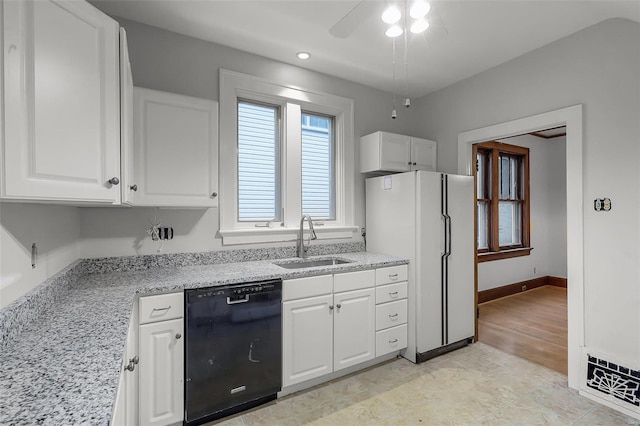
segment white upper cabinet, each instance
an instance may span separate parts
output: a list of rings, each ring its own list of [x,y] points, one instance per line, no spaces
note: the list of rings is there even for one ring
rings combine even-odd
[[[405,172],[413,170],[426,170],[435,171],[437,158],[435,141],[380,131],[361,137],[360,161],[361,165],[360,169],[361,173],[376,172]]]
[[[129,199],[134,205],[176,207],[217,207],[218,176],[217,172],[218,150],[218,103],[214,101],[135,87],[134,92],[134,123],[133,177],[127,179],[125,191],[129,191]]]
[[[411,138],[411,170],[419,170],[436,171],[437,152],[436,151],[436,142],[430,140],[412,137]]]
[[[65,0],[3,1],[3,71],[4,125],[1,188],[1,199],[18,200],[41,200],[73,204],[94,203],[120,203],[120,123],[119,86],[119,24],[86,2]]]
[[[130,183],[133,179],[134,171],[134,165],[133,160],[134,156],[133,133],[133,81],[131,67],[129,59],[127,38],[125,29],[120,27],[120,99],[121,143],[121,184],[122,204],[132,205],[133,196],[137,188]]]

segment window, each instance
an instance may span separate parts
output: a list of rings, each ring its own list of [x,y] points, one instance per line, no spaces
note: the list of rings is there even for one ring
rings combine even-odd
[[[529,152],[527,148],[496,142],[487,142],[473,145],[473,152],[476,159],[476,166],[474,175],[476,180],[477,234],[478,262],[526,255],[530,254],[529,205]]]
[[[235,72],[220,70],[220,233],[224,244],[288,241],[296,239],[302,214],[311,215],[319,239],[350,238],[357,232],[354,217],[353,101],[338,96],[285,86]]]
[[[333,117],[315,115],[303,112],[302,117],[302,213],[310,215],[314,219],[335,220],[335,202],[333,140]]]
[[[238,221],[275,221],[280,220],[281,211],[280,204],[280,174],[279,161],[280,155],[279,124],[279,108],[275,106],[258,104],[239,100],[238,106]]]

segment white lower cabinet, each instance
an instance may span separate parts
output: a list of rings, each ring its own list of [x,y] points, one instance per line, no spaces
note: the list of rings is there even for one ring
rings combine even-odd
[[[137,423],[142,426],[148,425],[161,426],[182,423],[184,416],[184,323],[183,314],[184,292],[141,297],[138,304],[135,318],[138,334],[138,364],[134,369],[138,374],[137,390],[133,387],[132,391],[137,391],[128,399],[137,399],[138,410]]]
[[[316,378],[371,360],[375,357],[376,330],[375,325],[375,272],[372,270],[288,280],[283,281],[283,388]],[[332,293],[336,290],[350,290]]]
[[[333,325],[334,337],[334,372],[372,359],[375,355],[375,292],[374,288],[369,288],[350,292],[338,293],[333,296],[335,309]]]
[[[333,295],[326,295],[285,302],[283,304],[283,386],[287,386],[325,375],[333,371],[333,317],[332,313],[333,301]]]

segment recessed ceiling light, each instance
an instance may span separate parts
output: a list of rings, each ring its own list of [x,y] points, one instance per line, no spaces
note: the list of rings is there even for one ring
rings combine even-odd
[[[416,34],[424,32],[425,30],[429,28],[429,24],[427,20],[423,19],[417,19],[412,25],[410,28],[411,32]]]
[[[388,24],[393,24],[399,21],[401,17],[401,13],[399,9],[394,5],[391,5],[384,11],[381,17],[384,22]]]
[[[416,0],[412,5],[410,9],[410,14],[411,18],[415,19],[422,18],[428,14],[430,10],[430,4],[422,0]]]
[[[309,59],[311,55],[307,52],[298,52],[297,54],[297,58],[303,60]]]
[[[389,27],[385,33],[386,37],[394,38],[399,36],[403,34],[403,31],[401,27],[397,25],[392,25],[394,26]]]

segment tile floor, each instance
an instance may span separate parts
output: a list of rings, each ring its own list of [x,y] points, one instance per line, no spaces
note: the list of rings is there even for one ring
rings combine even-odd
[[[481,343],[475,344],[416,366],[405,359],[398,359],[277,400],[247,412],[209,424],[221,426],[282,425],[482,425],[607,425],[640,425],[639,421],[592,402],[567,387],[566,376]]]

